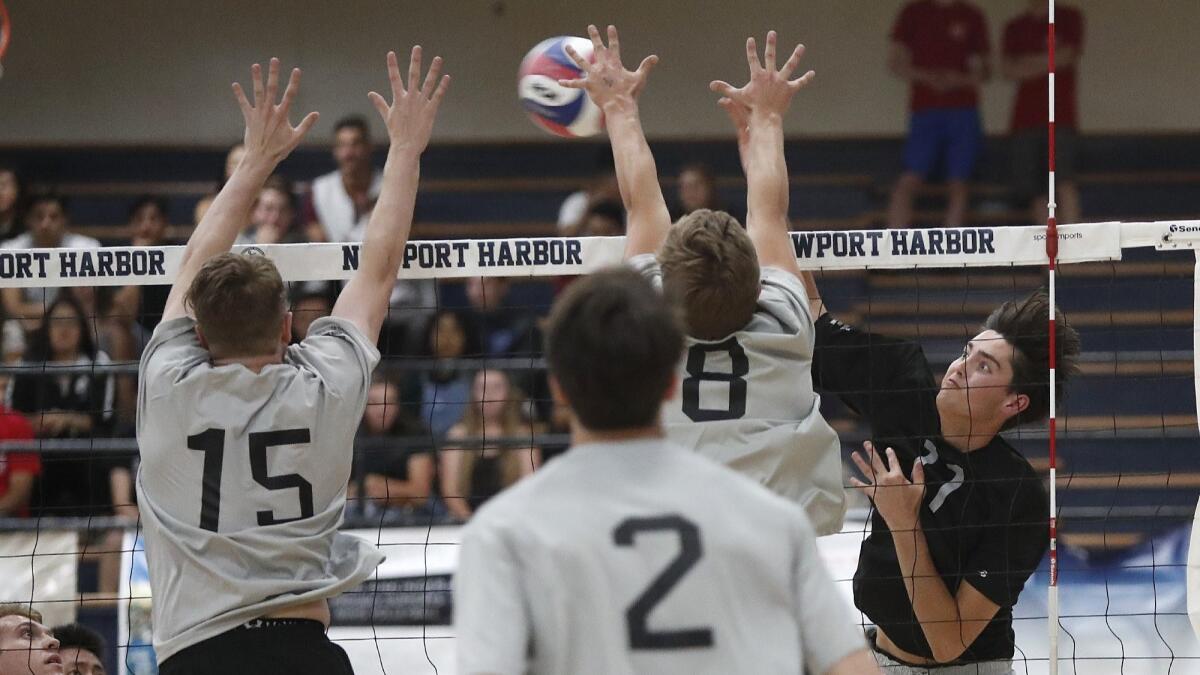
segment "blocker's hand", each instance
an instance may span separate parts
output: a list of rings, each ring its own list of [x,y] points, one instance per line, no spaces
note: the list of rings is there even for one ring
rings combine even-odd
[[[558,81],[561,86],[585,90],[594,103],[602,109],[610,105],[633,106],[645,86],[650,72],[659,60],[655,54],[644,58],[636,71],[630,71],[624,67],[621,61],[618,32],[614,26],[607,26],[608,46],[605,45],[596,26],[589,25],[588,30],[593,46],[593,59],[590,63],[580,55],[568,44],[565,48],[566,52],[585,74],[584,78]]]
[[[278,94],[280,61],[276,58],[271,58],[269,65],[267,81],[264,89],[261,66],[255,63],[251,69],[254,101],[253,105],[247,98],[240,84],[235,82],[232,86],[235,97],[242,111],[245,123],[244,144],[247,157],[253,160],[262,160],[274,166],[284,159],[299,143],[319,117],[318,112],[311,112],[303,118],[298,126],[293,127],[288,118],[291,105],[298,92],[301,72],[298,68],[292,70],[289,81],[280,103],[275,104]]]
[[[402,80],[395,51],[387,54],[387,66],[393,101],[391,105],[377,92],[372,91],[367,95],[385,122],[392,150],[408,150],[419,154],[427,147],[439,106],[449,86],[450,75],[439,76],[442,66],[442,60],[440,56],[434,58],[422,85],[420,78],[422,69],[422,48],[418,45],[411,49],[407,89]]]
[[[775,31],[770,31],[767,36],[763,62],[759,60],[756,43],[753,37],[748,38],[746,44],[747,61],[750,69],[750,81],[744,86],[737,88],[724,81],[713,81],[709,86],[713,91],[757,113],[772,113],[782,116],[787,110],[795,93],[813,81],[816,72],[810,70],[796,80],[788,80],[798,66],[805,50],[804,45],[797,45],[782,68],[776,69],[776,47],[777,37]]]
[[[920,458],[916,460],[911,473],[912,481],[905,478],[893,448],[887,448],[886,464],[871,442],[867,440],[863,446],[869,457],[869,462],[855,450],[851,458],[870,483],[851,476],[850,481],[852,486],[871,500],[893,532],[911,531],[917,527],[925,488],[923,464]]]

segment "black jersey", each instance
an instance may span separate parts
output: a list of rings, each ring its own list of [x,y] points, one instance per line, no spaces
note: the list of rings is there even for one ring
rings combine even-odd
[[[816,322],[816,347],[813,370],[815,389],[838,397],[868,421],[876,448],[893,448],[907,477],[917,457],[925,464],[926,489],[920,519],[935,566],[952,595],[964,580],[1001,607],[991,622],[960,657],[964,663],[1013,657],[1012,609],[1026,581],[1039,564],[1048,546],[1049,504],[1042,481],[1030,464],[1000,436],[975,451],[964,453],[942,439],[936,401],[939,386],[919,345],[862,331],[839,322],[826,314]],[[872,534],[862,543],[853,589],[856,606],[904,651],[932,659],[932,653],[909,600],[888,526],[877,512],[872,513]]]

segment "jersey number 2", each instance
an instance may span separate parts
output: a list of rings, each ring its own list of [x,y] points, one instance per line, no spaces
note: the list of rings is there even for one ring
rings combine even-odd
[[[310,444],[310,432],[306,428],[250,433],[248,438],[251,472],[255,481],[269,490],[298,489],[301,515],[297,518],[276,519],[273,510],[257,511],[257,521],[260,526],[289,522],[311,517],[314,512],[312,485],[299,474],[269,475],[267,468],[267,452],[270,447],[289,445]],[[204,452],[201,503],[200,528],[214,532],[218,530],[220,506],[220,490],[224,453],[225,429],[209,429],[187,438],[188,449]]]
[[[630,518],[620,523],[614,532],[614,541],[619,546],[633,546],[636,535],[645,532],[676,532],[680,541],[680,553],[659,575],[626,611],[628,633],[630,648],[636,650],[659,650],[710,647],[714,644],[712,629],[708,628],[698,628],[663,631],[652,631],[647,626],[648,615],[702,556],[702,546],[698,527],[690,521],[678,515],[639,518]]]
[[[747,383],[744,378],[749,372],[749,361],[744,349],[734,336],[721,342],[713,344],[695,344],[688,350],[685,368],[688,375],[682,382],[682,412],[694,422],[740,419],[746,414]],[[700,407],[700,391],[701,381],[728,383],[729,405],[724,409],[705,409]],[[730,373],[705,371],[707,354],[721,351],[728,355],[731,364]]]

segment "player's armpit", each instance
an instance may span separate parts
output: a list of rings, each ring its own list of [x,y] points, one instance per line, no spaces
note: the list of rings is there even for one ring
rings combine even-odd
[[[880,673],[877,663],[868,650],[864,649],[846,656],[827,671],[824,675],[870,675]]]

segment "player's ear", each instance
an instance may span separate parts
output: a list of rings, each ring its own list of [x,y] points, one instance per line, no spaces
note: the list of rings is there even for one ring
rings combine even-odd
[[[1012,417],[1022,412],[1028,408],[1030,402],[1028,395],[1017,393],[1012,393],[1005,399],[1004,410],[1008,417]]]
[[[284,313],[281,336],[281,343],[285,345],[290,344],[292,340],[293,330],[293,314],[290,310]]]
[[[678,375],[676,372],[672,372],[666,389],[663,394],[662,400],[665,402],[673,400],[675,397],[675,393],[677,389],[678,379]]]
[[[207,351],[211,351],[209,345],[199,324],[197,323],[194,327],[194,329],[201,347]]]

